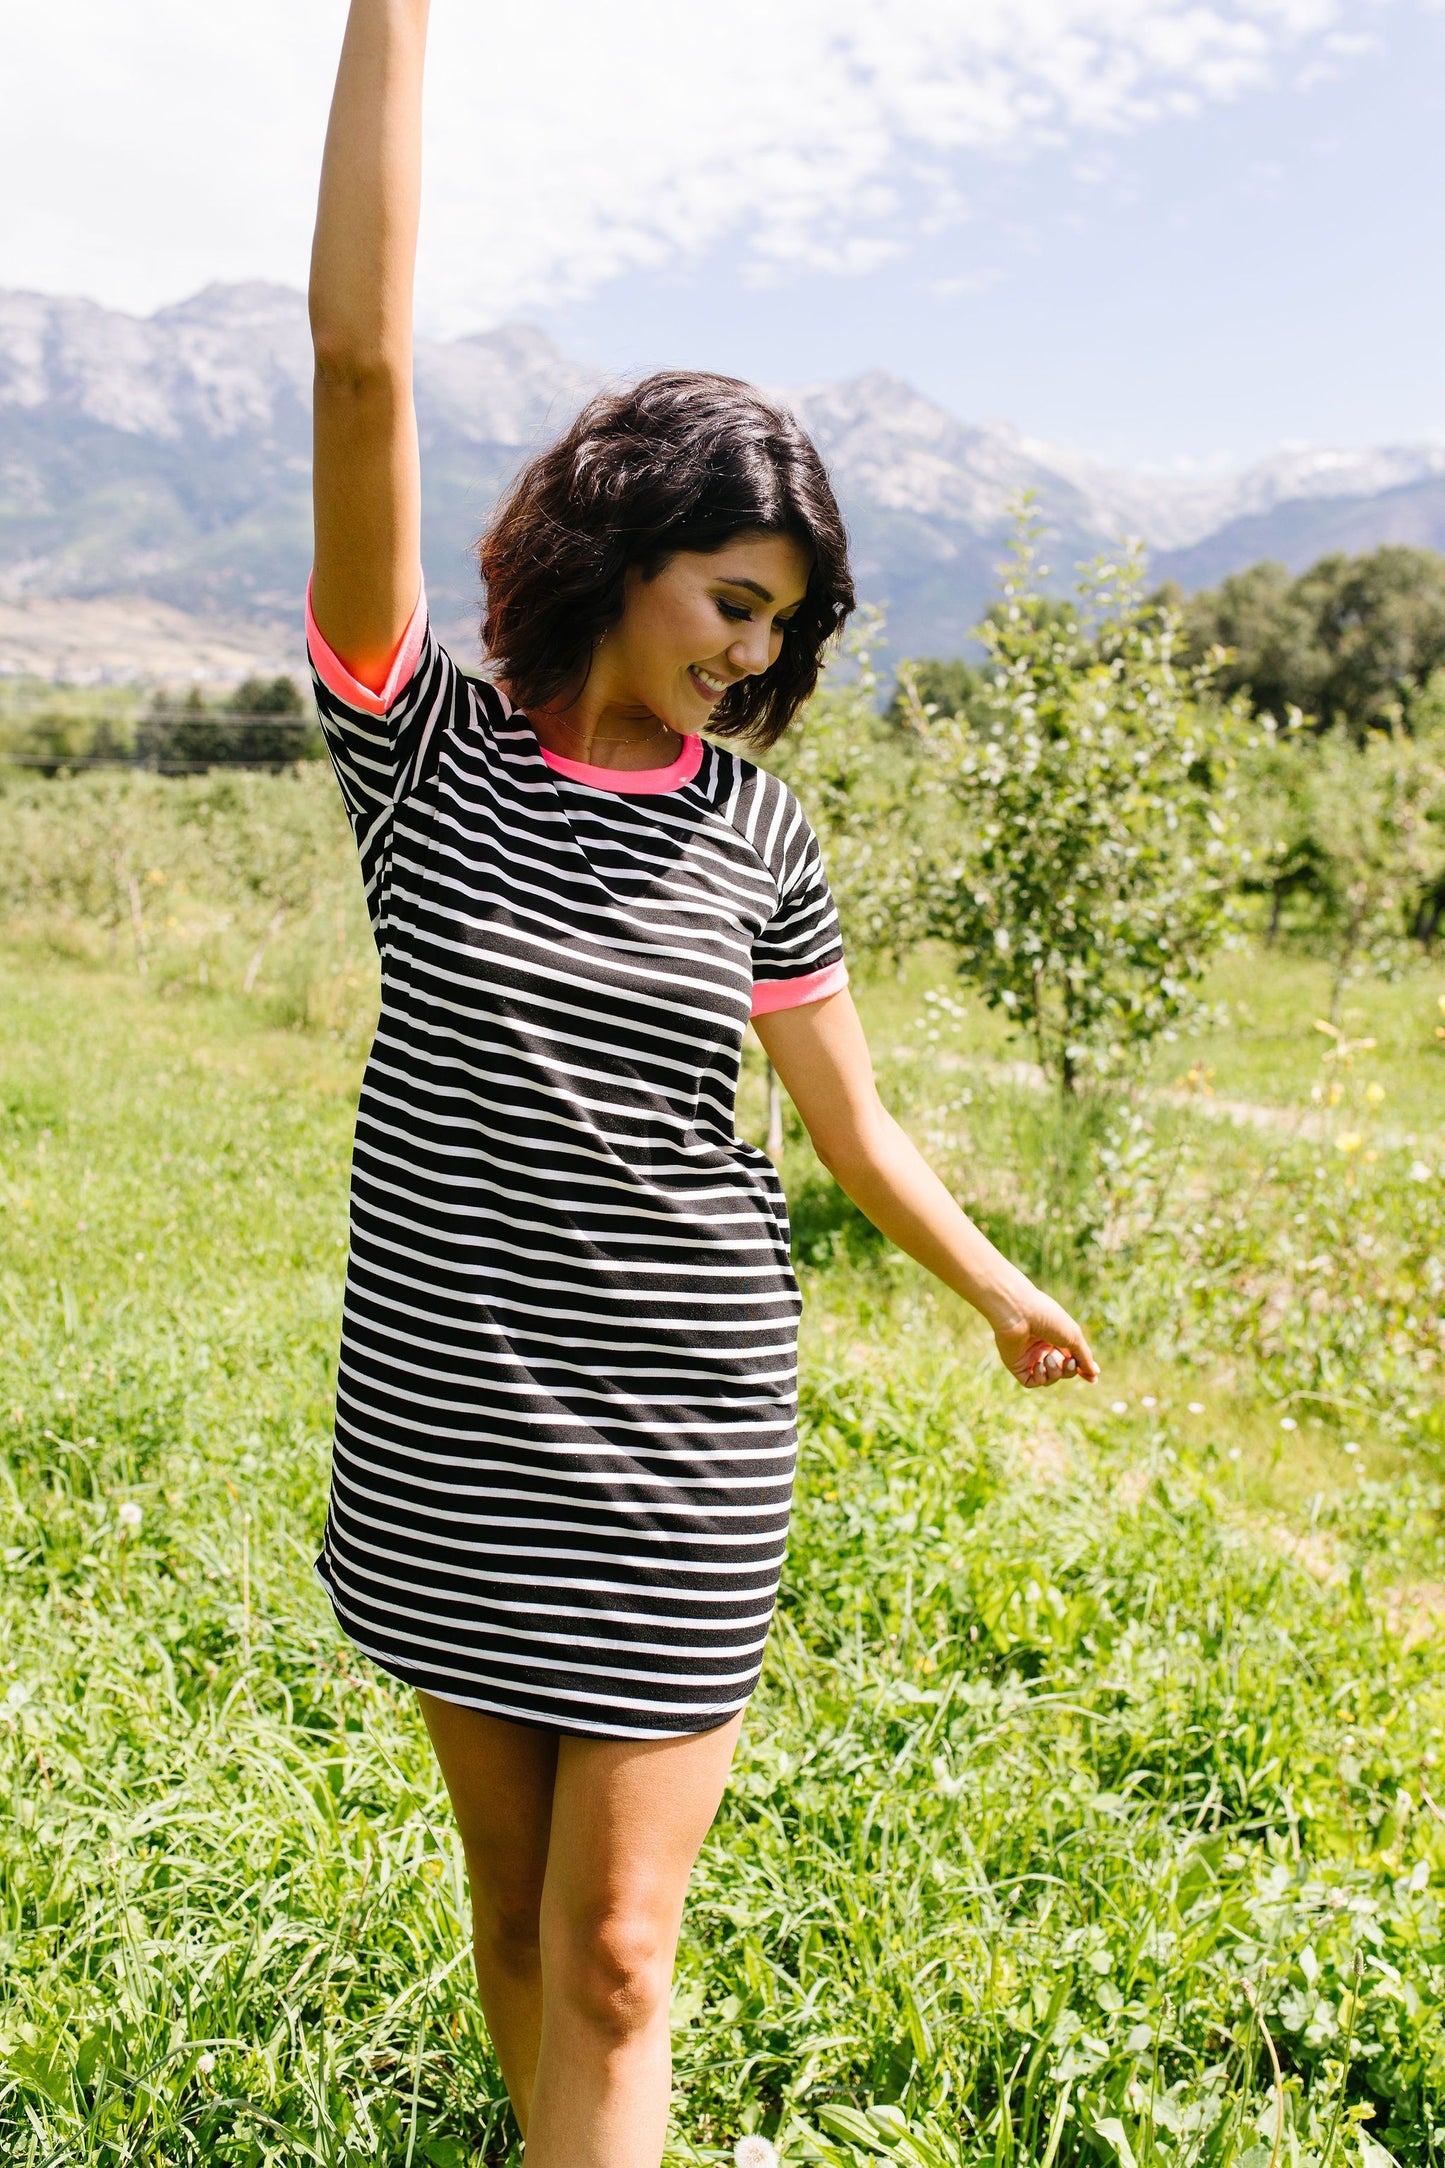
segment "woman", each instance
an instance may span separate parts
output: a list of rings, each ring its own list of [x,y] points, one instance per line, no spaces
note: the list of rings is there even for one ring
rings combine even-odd
[[[777,1592],[792,1475],[797,1310],[784,1199],[770,1162],[732,1129],[740,1040],[749,1014],[824,1163],[876,1225],[988,1318],[1004,1363],[1025,1386],[1097,1373],[1082,1332],[976,1231],[878,1101],[815,840],[784,786],[728,747],[774,740],[800,707],[853,600],[838,512],[817,454],[793,422],[729,379],[672,375],[598,402],[516,482],[483,546],[491,685],[463,679],[429,635],[421,585],[410,327],[427,0],[352,0],[324,160],[310,292],[315,349],[315,559],[308,626],[321,715],[358,841],[383,971],[382,1013],[359,1108],[331,1502],[319,1571],[344,1628],[387,1672],[416,1688],[466,1848],[480,1997],[533,2168],[657,2168],[670,2100],[668,1992],[686,1882],[722,1793]]]

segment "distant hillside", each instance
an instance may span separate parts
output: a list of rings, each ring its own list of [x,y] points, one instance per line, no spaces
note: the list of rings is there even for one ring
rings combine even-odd
[[[1156,562],[1160,576],[1176,579],[1186,590],[1214,585],[1226,575],[1263,558],[1279,559],[1297,574],[1331,552],[1358,554],[1386,544],[1402,544],[1445,551],[1445,476],[1438,476],[1374,493],[1285,501],[1266,513],[1232,520],[1191,548],[1158,555]]]
[[[107,646],[106,617],[85,607],[57,643],[57,603],[163,605],[156,636],[96,657],[94,669],[178,675],[186,620],[197,620],[195,668],[217,652],[294,653],[298,604],[309,560],[309,350],[303,297],[287,288],[221,285],[141,320],[82,301],[0,292],[0,668],[70,669],[89,638]],[[891,376],[876,371],[845,383],[781,389],[828,457],[853,534],[863,597],[886,605],[894,652],[956,652],[986,606],[1013,496],[1031,487],[1054,536],[1050,556],[1063,571],[1124,534],[1138,533],[1156,549],[1158,569],[1194,586],[1267,554],[1299,568],[1328,547],[1366,548],[1386,539],[1445,541],[1445,447],[1402,447],[1360,454],[1288,453],[1235,477],[1200,485],[1115,473],[1002,428],[970,428]],[[417,350],[417,399],[425,468],[424,552],[435,615],[472,654],[477,576],[468,552],[498,492],[526,454],[560,427],[599,380],[533,328],[511,328]]]

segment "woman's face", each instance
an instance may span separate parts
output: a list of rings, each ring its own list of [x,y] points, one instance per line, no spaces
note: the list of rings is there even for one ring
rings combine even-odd
[[[728,689],[745,677],[765,671],[780,653],[787,623],[805,598],[811,559],[799,541],[784,535],[755,532],[741,535],[715,552],[679,552],[650,578],[634,567],[627,575],[624,614],[597,651],[593,680],[610,708],[646,710],[680,734],[699,733]]]

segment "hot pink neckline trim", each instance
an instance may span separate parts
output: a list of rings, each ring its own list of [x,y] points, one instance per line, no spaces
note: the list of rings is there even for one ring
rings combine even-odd
[[[309,652],[323,684],[345,704],[381,718],[414,674],[424,645],[427,623],[426,593],[423,586],[413,613],[388,666],[384,682],[378,690],[359,681],[335,653],[318,629],[312,608],[310,576],[306,593],[306,633]]]
[[[822,999],[840,990],[848,983],[849,976],[845,960],[839,961],[820,970],[797,978],[755,983],[750,1015],[755,1016],[773,1013]]]
[[[610,791],[629,793],[661,793],[680,787],[691,780],[700,766],[703,748],[701,737],[689,733],[678,756],[667,767],[632,771],[584,763],[553,752],[538,741],[543,759],[550,768],[572,780]]]

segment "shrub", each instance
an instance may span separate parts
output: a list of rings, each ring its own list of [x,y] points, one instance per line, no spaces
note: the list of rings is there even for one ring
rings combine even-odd
[[[1093,567],[1076,604],[1062,608],[1040,595],[1035,529],[1023,518],[1002,601],[981,629],[993,664],[992,699],[986,717],[912,715],[930,748],[932,782],[952,814],[953,831],[930,869],[929,928],[952,944],[960,971],[1029,1035],[1041,1065],[1070,1091],[1085,1074],[1118,1075],[1135,1067],[1154,1039],[1186,1015],[1197,981],[1227,931],[1236,871],[1236,759],[1246,735],[1242,712],[1211,699],[1208,671],[1180,662],[1178,618],[1143,599],[1140,561],[1132,556]]]

